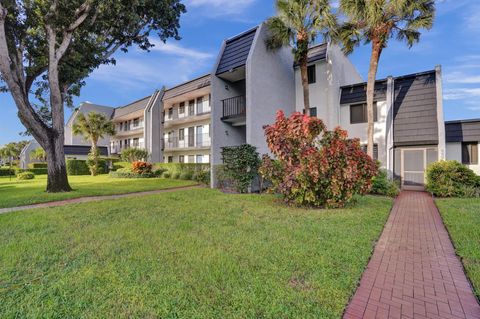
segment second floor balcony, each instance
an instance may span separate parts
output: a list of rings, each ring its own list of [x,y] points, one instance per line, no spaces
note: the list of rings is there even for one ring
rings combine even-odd
[[[246,114],[246,99],[245,95],[242,95],[222,100],[223,113],[222,114],[222,121],[227,122],[234,124],[242,124],[242,122],[245,122]]]
[[[182,137],[174,135],[164,138],[163,143],[163,149],[166,150],[184,149],[207,148],[211,147],[211,137],[207,132],[206,134],[202,134],[186,135]]]
[[[145,144],[142,142],[137,142],[132,141],[130,144],[124,145],[125,144],[119,145],[118,144],[112,145],[110,147],[110,153],[113,154],[121,154],[124,149],[130,148],[134,148],[145,149]]]

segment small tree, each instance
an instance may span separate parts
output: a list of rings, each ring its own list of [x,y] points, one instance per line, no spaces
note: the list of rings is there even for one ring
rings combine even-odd
[[[1,0],[0,5],[0,78],[5,84],[0,91],[9,90],[18,109],[19,119],[29,132],[47,153],[48,169],[47,192],[63,192],[71,190],[68,181],[64,150],[64,105],[72,106],[73,97],[78,96],[89,74],[102,65],[115,63],[114,54],[119,50],[126,52],[133,46],[145,51],[154,46],[151,42],[155,33],[162,42],[170,38],[179,39],[178,34],[180,15],[185,12],[185,5],[178,0],[130,0],[126,1],[112,0]]]
[[[389,40],[394,37],[407,42],[409,48],[420,39],[420,29],[430,29],[433,24],[435,9],[435,0],[404,0],[400,1],[370,0],[340,0],[340,8],[348,20],[339,30],[339,38],[343,45],[343,51],[349,55],[361,42],[372,45],[367,85],[367,99],[368,137],[367,152],[369,156],[373,157],[374,135],[374,93],[376,77],[381,53],[387,46]]]
[[[309,115],[310,106],[308,77],[307,70],[309,45],[315,42],[316,37],[323,32],[324,38],[328,36],[330,30],[335,30],[336,18],[332,12],[328,0],[276,0],[277,16],[271,18],[266,22],[270,32],[270,36],[266,41],[267,49],[276,50],[285,46],[290,46],[293,52],[295,61],[300,67],[303,92],[305,114]]]
[[[46,153],[44,149],[40,147],[39,147],[32,151],[30,155],[33,159],[38,160],[42,162],[45,162],[46,160]]]
[[[358,139],[348,139],[346,131],[337,128],[333,131],[327,131],[325,126],[321,120],[314,117],[310,117],[297,112],[286,118],[282,111],[278,111],[275,124],[265,127],[267,143],[276,160],[271,159],[267,154],[263,158],[263,162],[260,172],[264,178],[272,183],[271,191],[277,192],[283,195],[286,202],[302,205],[336,207],[341,207],[350,202],[355,194],[363,194],[369,191],[373,178],[377,173],[376,163],[362,150]]]
[[[83,137],[91,142],[91,150],[89,154],[88,162],[91,173],[92,176],[96,176],[98,172],[99,153],[97,145],[99,140],[100,139],[107,135],[115,135],[115,128],[113,122],[106,118],[104,114],[93,112],[89,112],[86,117],[83,113],[78,114],[77,119],[72,128],[73,133],[76,135],[83,135]]]
[[[138,148],[127,148],[122,151],[121,156],[122,160],[131,163],[139,161],[144,161],[148,159],[149,154],[147,150]]]

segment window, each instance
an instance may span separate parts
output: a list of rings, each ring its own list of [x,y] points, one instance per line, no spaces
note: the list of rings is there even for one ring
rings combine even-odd
[[[168,112],[168,118],[171,119],[173,118],[173,107],[169,109]]]
[[[316,70],[315,65],[310,65],[312,66],[308,66],[307,70],[308,80],[308,84],[311,84],[316,83]]]
[[[139,146],[139,138],[133,138],[133,147],[138,148]]]
[[[180,102],[179,109],[179,114],[184,114],[185,112],[185,104],[183,101],[181,104]]]
[[[188,112],[189,114],[187,115],[192,116],[194,115],[195,101],[196,100],[190,100],[189,103],[189,107]]]
[[[203,161],[203,155],[197,155],[196,158],[196,163],[202,163]]]
[[[367,113],[367,103],[362,103],[364,104],[360,104],[350,105],[350,124],[367,123],[367,119],[368,118]],[[374,122],[378,121],[377,116],[377,105],[375,101],[374,106]]]
[[[309,109],[309,114],[307,115],[314,117],[318,116],[317,115],[317,109],[318,108],[314,107]],[[305,114],[305,109],[302,110],[303,114]]]
[[[173,156],[168,156],[168,163],[173,163]]]
[[[373,151],[374,155],[373,153],[373,158],[374,160],[378,160],[378,144],[374,144]],[[366,153],[367,151],[367,145],[362,145],[361,147],[364,152]]]
[[[194,163],[195,162],[195,158],[194,155],[189,155],[188,158],[188,163]]]
[[[179,155],[179,163],[184,163],[185,162],[185,158],[184,155]]]
[[[184,134],[185,132],[183,128],[181,129],[179,129],[179,141],[183,141],[184,139],[185,134]]]
[[[197,114],[199,114],[203,113],[203,97],[199,97],[198,99],[197,97]]]
[[[478,164],[478,143],[476,142],[464,142],[466,143],[462,143],[462,163],[468,165],[474,165]]]

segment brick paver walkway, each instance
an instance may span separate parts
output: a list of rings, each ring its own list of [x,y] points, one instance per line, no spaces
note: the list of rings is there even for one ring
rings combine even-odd
[[[155,194],[171,192],[181,190],[185,190],[197,188],[202,187],[198,185],[193,185],[191,186],[185,186],[175,187],[157,190],[138,192],[132,193],[111,195],[97,196],[92,196],[76,198],[50,202],[21,206],[8,208],[0,208],[0,214],[2,214],[19,211],[30,209],[42,208],[63,206],[68,204],[81,203],[91,202],[107,200],[142,196]]]
[[[358,288],[345,313],[344,318],[465,318],[469,319],[480,318],[480,307],[473,294],[472,289],[466,277],[461,263],[456,255],[448,234],[433,200],[428,193],[404,191],[396,200],[390,216]]]

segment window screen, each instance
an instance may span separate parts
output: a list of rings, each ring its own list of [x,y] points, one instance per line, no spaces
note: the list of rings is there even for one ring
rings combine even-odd
[[[316,83],[316,70],[315,65],[310,65],[312,66],[308,66],[307,70],[308,78],[308,83],[311,84]]]
[[[478,164],[478,143],[476,142],[469,142],[467,143],[462,143],[462,163],[465,164],[470,165],[474,165]]]
[[[368,122],[367,109],[367,104],[365,103],[361,103],[363,104],[358,104],[350,105],[350,124],[366,123]],[[374,119],[375,123],[378,119],[377,118],[377,104],[375,101],[374,106]]]
[[[378,160],[378,144],[374,144],[373,152],[374,154],[373,158],[374,160]],[[362,149],[366,154],[367,150],[367,145],[361,145]]]

